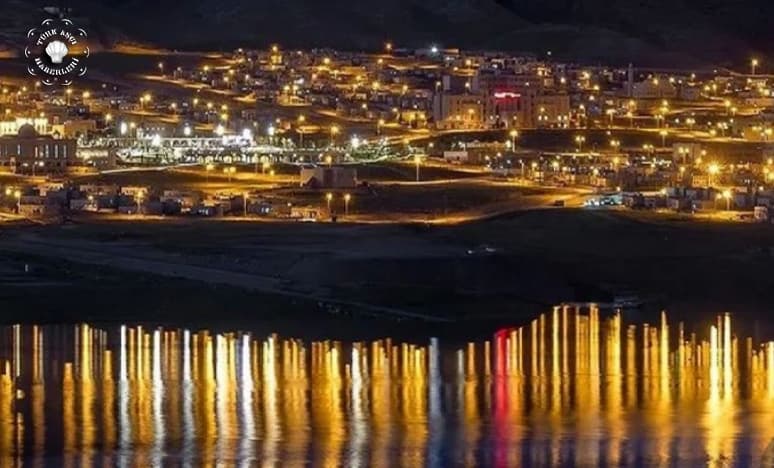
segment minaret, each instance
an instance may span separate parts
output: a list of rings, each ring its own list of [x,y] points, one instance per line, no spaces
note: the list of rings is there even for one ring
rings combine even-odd
[[[634,74],[634,70],[633,65],[631,62],[628,67],[627,78],[627,95],[629,98],[633,97]]]

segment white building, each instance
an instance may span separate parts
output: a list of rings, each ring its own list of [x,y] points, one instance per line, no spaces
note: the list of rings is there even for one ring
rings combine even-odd
[[[433,105],[433,116],[435,124],[439,128],[481,128],[485,126],[486,99],[484,96],[473,94],[455,94],[439,93],[434,96]]]
[[[17,135],[19,130],[23,125],[28,124],[32,126],[38,134],[44,135],[50,133],[49,121],[48,118],[25,118],[19,117],[13,120],[0,121],[0,136],[7,135]]]

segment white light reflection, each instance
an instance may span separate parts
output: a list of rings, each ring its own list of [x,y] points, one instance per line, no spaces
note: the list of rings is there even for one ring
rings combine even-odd
[[[239,373],[241,377],[241,424],[242,430],[240,448],[240,461],[239,466],[247,468],[254,465],[255,460],[255,456],[253,448],[253,443],[256,437],[255,418],[253,402],[253,373],[251,355],[251,336],[247,334],[242,336],[239,366]]]
[[[165,420],[163,409],[164,389],[164,383],[162,379],[161,358],[161,331],[157,328],[153,334],[153,339],[152,362],[153,368],[152,372],[153,404],[154,444],[152,455],[153,466],[160,466],[161,464],[164,452],[164,444],[166,439]]]
[[[277,338],[273,336],[264,342],[263,347],[263,374],[265,386],[263,390],[265,421],[265,433],[263,449],[263,466],[270,467],[276,466],[277,460],[277,445],[280,437],[279,418],[277,404],[277,388],[276,359],[277,353],[275,344]]]
[[[349,466],[356,467],[367,466],[367,463],[363,456],[367,449],[367,429],[366,416],[363,410],[363,371],[361,364],[363,358],[361,355],[361,347],[358,343],[352,346],[351,359],[351,402],[352,412],[351,416],[350,453],[350,457]]]
[[[430,467],[443,467],[442,454],[442,445],[445,425],[442,410],[441,394],[442,384],[440,366],[440,357],[439,342],[438,338],[431,338],[429,348],[428,358],[429,362],[429,369],[428,404],[429,408],[428,429],[429,436],[428,447],[428,455],[427,462]]]
[[[192,395],[194,391],[193,383],[191,379],[191,335],[189,330],[183,330],[183,383],[181,386],[183,406],[182,421],[183,428],[182,433],[183,437],[182,446],[182,454],[183,466],[191,466],[195,442],[195,434],[193,404],[193,400]]]
[[[120,330],[120,381],[125,381],[127,378],[127,372],[126,339],[126,327],[121,325]]]
[[[118,465],[123,468],[128,466],[130,459],[129,451],[131,447],[132,434],[131,431],[131,422],[129,412],[129,382],[127,376],[127,353],[126,326],[121,326],[120,360],[121,376],[119,383],[118,391],[119,399],[119,450]]]
[[[229,388],[228,369],[227,370],[228,361],[227,338],[220,334],[215,336],[216,394],[217,439],[216,444],[219,459],[224,459],[226,455],[225,450],[227,443],[228,428],[227,426],[229,406],[228,395]]]

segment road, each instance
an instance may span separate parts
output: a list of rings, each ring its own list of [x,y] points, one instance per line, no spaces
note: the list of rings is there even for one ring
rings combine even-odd
[[[526,195],[513,199],[484,204],[473,209],[444,214],[433,213],[429,214],[404,213],[369,215],[353,214],[349,216],[341,216],[341,220],[348,222],[354,222],[368,224],[392,224],[423,223],[441,225],[450,225],[480,221],[496,218],[514,213],[538,210],[548,210],[574,208],[580,208],[591,194],[591,190],[579,189],[557,189],[547,193]],[[563,207],[554,207],[553,203],[560,200],[564,203]],[[507,184],[513,186],[512,182]]]

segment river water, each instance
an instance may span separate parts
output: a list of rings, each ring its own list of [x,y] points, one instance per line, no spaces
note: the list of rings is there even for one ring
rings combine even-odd
[[[735,335],[731,316],[723,316],[708,330],[688,330],[686,326],[670,323],[665,315],[655,324],[626,324],[619,315],[557,307],[520,329],[498,330],[489,341],[451,346],[435,339],[413,344],[388,340],[358,343],[312,342],[275,336],[119,326],[6,326],[0,335],[0,466],[360,466],[391,467],[406,466],[681,466],[772,465],[774,429],[774,343],[758,343]]]

